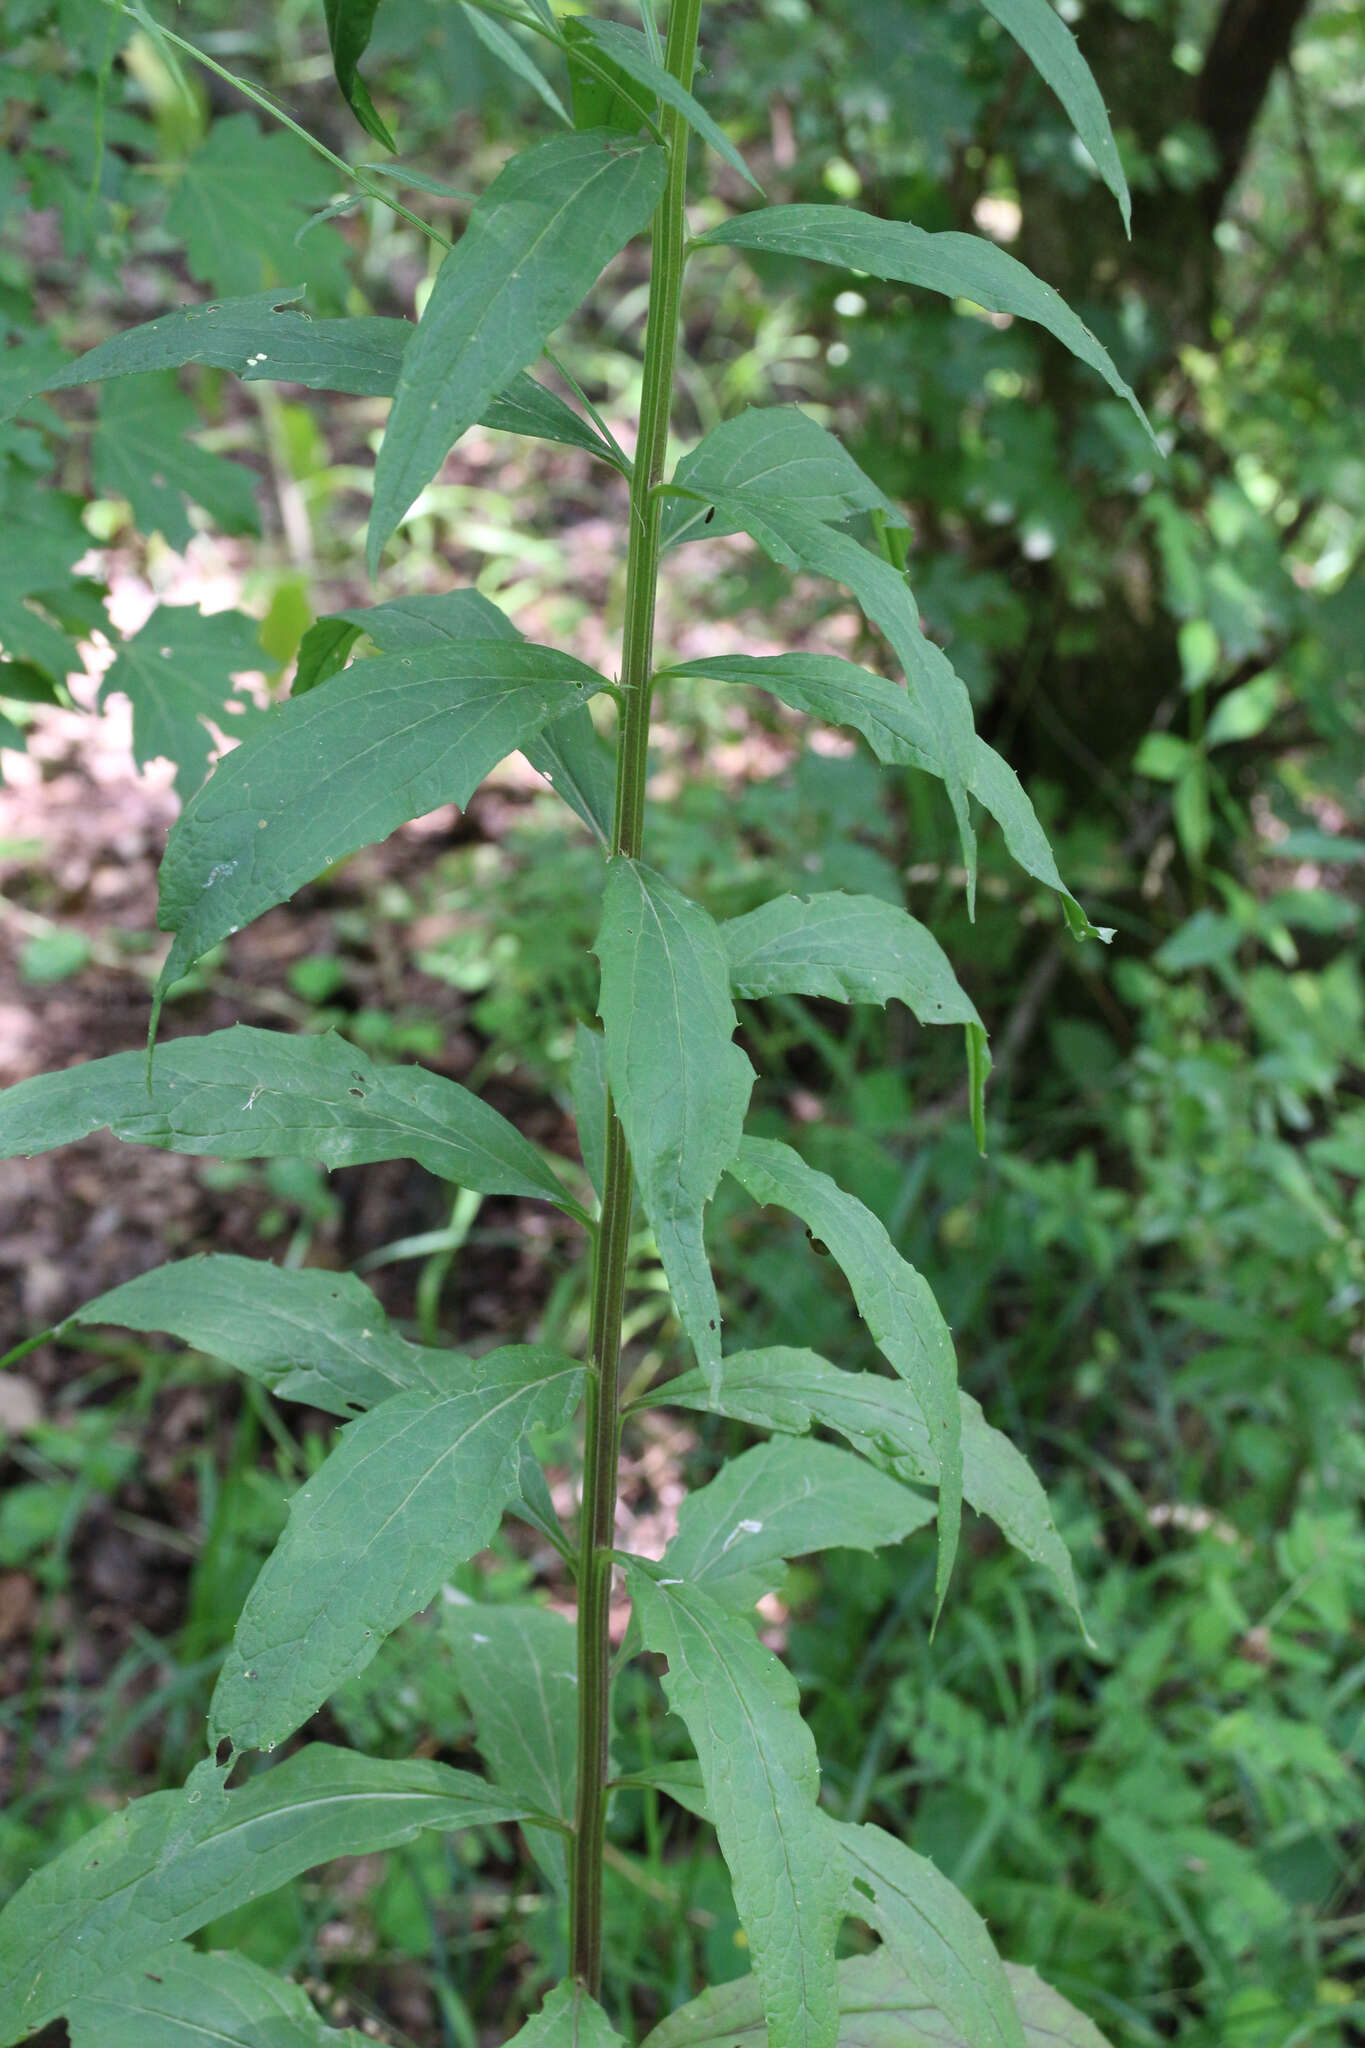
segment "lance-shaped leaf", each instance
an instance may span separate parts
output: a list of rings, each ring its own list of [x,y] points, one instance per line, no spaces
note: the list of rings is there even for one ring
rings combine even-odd
[[[994,243],[958,232],[929,233],[908,223],[883,220],[846,206],[798,204],[766,208],[726,221],[698,238],[704,244],[720,244],[811,259],[889,280],[918,286],[1041,325],[1098,374],[1131,408],[1160,452],[1145,413],[1103,346],[1052,287]]]
[[[455,1653],[457,1682],[475,1719],[479,1750],[492,1779],[511,1794],[520,1797],[569,1824],[573,1821],[577,1770],[577,1653],[574,1627],[548,1608],[462,1603],[444,1608],[441,1626]],[[562,1892],[566,1876],[564,1845],[560,1836],[531,1829],[527,1840],[545,1871]]]
[[[914,1395],[936,1451],[939,1495],[939,1544],[936,1596],[941,1607],[957,1548],[962,1490],[962,1448],[955,1357],[950,1333],[925,1279],[898,1254],[883,1225],[862,1203],[805,1163],[789,1146],[746,1137],[728,1169],[756,1201],[785,1207],[800,1217],[814,1238],[820,1240],[843,1270],[871,1336]]]
[[[567,125],[572,125],[571,118],[561,99],[530,55],[503,24],[495,18],[484,14],[479,7],[466,1],[460,12],[470,29],[489,51],[515,75],[527,83],[550,110]]]
[[[800,1714],[795,1679],[756,1639],[747,1621],[731,1618],[709,1595],[638,1559],[626,1566],[637,1620],[644,1646],[669,1660],[663,1687],[670,1707],[684,1721],[693,1743],[759,1983],[771,2048],[832,2048],[838,2032],[834,1942],[846,1908],[848,1880],[833,1825],[817,1804],[819,1773],[814,1744]]]
[[[337,83],[361,126],[375,139],[391,151],[396,151],[397,145],[388,127],[374,106],[368,87],[358,74],[358,64],[369,44],[379,0],[324,0],[324,10]]]
[[[201,1953],[182,1945],[148,1956],[140,1965],[111,1977],[69,2008],[67,2019],[71,2048],[125,2048],[134,2040],[140,2048],[218,2048],[372,2048],[369,2038],[352,2029],[336,2030],[325,2024],[301,1987],[238,1954]]]
[[[897,1542],[934,1519],[933,1504],[839,1447],[792,1437],[760,1445],[729,1461],[709,1484],[689,1494],[680,1509],[677,1532],[665,1552],[662,1569],[703,1590],[729,1608],[748,1609],[779,1582],[783,1561],[830,1548],[876,1549]]]
[[[720,928],[736,993],[755,999],[787,991],[881,1006],[894,997],[905,1003],[923,1024],[981,1024],[976,1008],[957,981],[945,953],[929,931],[901,909],[875,897],[835,891],[808,897],[789,895],[773,899],[752,912],[724,923]]]
[[[571,1064],[570,1085],[579,1145],[585,1168],[600,1199],[605,1179],[607,1085],[605,1046],[603,1034],[580,1022],[576,1029]]]
[[[201,1763],[182,1790],[155,1793],[126,1806],[33,1874],[0,1913],[0,2048],[9,2048],[66,2010],[71,2003],[209,1922],[334,1858],[372,1853],[411,1841],[424,1828],[448,1830],[537,1817],[522,1803],[468,1773],[429,1761],[387,1761],[319,1744],[309,1746],[232,1793],[222,1790],[226,1771]]]
[[[683,1326],[705,1371],[719,1370],[719,1305],[703,1238],[703,1211],[738,1144],[754,1076],[747,1058],[732,1041],[737,1022],[730,994],[727,962],[717,928],[705,912],[644,865],[619,857],[609,864],[602,921],[596,947],[602,970],[599,1009],[605,1028],[607,1069],[615,1108],[626,1133],[642,1200]]]
[[[394,1628],[430,1603],[453,1568],[485,1546],[517,1488],[521,1439],[534,1424],[563,1425],[581,1389],[582,1369],[556,1353],[515,1345],[452,1369],[452,1392],[398,1394],[346,1428],[324,1466],[291,1500],[289,1524],[247,1598],[210,1707],[212,1736],[242,1748],[272,1747],[299,1727],[344,1680],[365,1667]]]
[[[837,1431],[861,1454],[908,1483],[936,1485],[940,1462],[931,1436],[909,1387],[878,1374],[843,1371],[812,1351],[775,1347],[730,1355],[723,1362],[720,1390],[714,1398],[702,1375],[693,1371],[670,1382],[650,1399],[695,1409],[716,1411],[761,1428],[804,1434],[815,1422]],[[973,1396],[959,1390],[964,1497],[976,1511],[991,1517],[1015,1549],[1049,1573],[1069,1608],[1081,1619],[1073,1568],[1045,1492],[1024,1455],[1000,1432],[990,1426]]]
[[[892,525],[905,526],[905,514],[869,479],[838,439],[794,406],[749,408],[713,430],[677,464],[671,487],[708,499],[717,493],[753,491],[784,497],[815,518],[839,523],[860,512],[879,511]],[[720,535],[735,529],[709,513],[708,504],[672,496],[665,503],[662,531],[665,544]]]
[[[368,555],[373,574],[384,544],[454,444],[510,379],[538,357],[552,332],[575,310],[608,260],[647,223],[663,191],[667,158],[656,145],[632,143],[609,131],[590,131],[553,138],[513,157],[474,208],[464,234],[442,264],[426,308],[406,352],[377,468]]]
[[[175,937],[157,985],[163,994],[206,950],[289,896],[329,865],[446,802],[463,806],[488,771],[548,721],[606,685],[603,677],[572,657],[515,639],[467,640],[371,660],[278,707],[241,746],[228,755],[172,827],[160,872],[158,923]]]
[[[499,608],[474,588],[438,594],[424,594],[320,618],[303,638],[292,694],[299,695],[339,671],[362,632],[384,653],[399,653],[449,642],[488,638],[520,641],[521,635]],[[604,845],[610,841],[614,803],[614,762],[609,749],[597,734],[586,705],[572,705],[525,742],[521,751]]]
[[[783,896],[721,926],[735,992],[753,998],[790,992],[883,1005],[893,996],[906,1003],[922,1023],[963,1024],[967,1035],[972,1120],[979,1147],[984,1148],[984,1087],[989,1068],[986,1034],[975,1008],[958,983],[945,954],[927,929],[899,908],[873,896],[852,896],[836,891],[809,897]]]
[[[107,1125],[120,1139],[182,1153],[229,1158],[304,1157],[333,1167],[407,1157],[444,1179],[478,1192],[541,1196],[580,1216],[581,1210],[532,1146],[507,1120],[459,1084],[417,1067],[378,1067],[361,1051],[331,1032],[311,1037],[237,1026],[205,1036],[174,1039],[159,1046],[150,1065],[142,1052],[127,1052],[25,1080],[0,1094],[0,1157],[34,1154],[72,1143]]]
[[[681,113],[691,129],[757,190],[761,190],[738,150],[691,92],[687,91],[672,74],[652,57],[647,37],[640,31],[609,21],[584,20],[585,39],[607,55],[617,67],[659,100]]]
[[[66,364],[43,359],[31,378],[7,382],[0,403],[0,420],[30,409],[38,394],[151,371],[196,364],[227,370],[248,381],[280,381],[357,396],[393,396],[406,348],[417,328],[408,320],[367,316],[314,320],[296,312],[278,311],[301,297],[301,286],[183,307],[112,338]],[[621,469],[621,456],[561,399],[521,371],[483,408],[479,422],[487,427],[580,447]]]
[[[887,1948],[850,1958],[839,1964],[839,2048],[973,2048],[973,2043],[948,2021]],[[641,2048],[768,2048],[757,1982],[752,1974],[712,1988],[661,2022],[647,2037]],[[1005,1964],[1005,1971],[1023,2027],[1027,2048],[1109,2048],[1093,2025],[1029,1970]]]
[[[1076,132],[1119,205],[1126,230],[1131,231],[1131,202],[1127,183],[1100,90],[1068,27],[1048,0],[983,0],[983,5],[1019,45],[1063,105]]]
[[[615,2030],[603,2010],[576,1979],[565,1978],[548,1994],[540,2011],[525,2023],[507,2048],[627,2048],[622,2038]]]
[[[440,1389],[467,1363],[457,1355],[413,1344],[389,1327],[386,1312],[371,1291],[353,1275],[316,1269],[290,1270],[262,1260],[211,1253],[166,1264],[109,1291],[78,1309],[68,1322],[82,1325],[111,1324],[143,1332],[166,1332],[199,1351],[232,1365],[279,1395],[346,1417],[411,1388]]]
[[[1006,1974],[983,1921],[967,1900],[929,1860],[920,1856],[877,1827],[840,1824],[835,1831],[851,1871],[847,1908],[874,1928],[896,1961],[972,2048],[1025,2048],[1025,2038]]]
[[[700,658],[663,673],[758,686],[800,712],[859,731],[882,763],[915,767],[943,778],[944,771],[936,751],[935,735],[912,695],[887,678],[836,657],[797,653],[771,657],[733,656]],[[1001,825],[1011,855],[1025,871],[1059,894],[1070,928],[1076,936],[1113,936],[1091,925],[1063,882],[1049,844],[1030,801],[1008,764],[979,736],[973,736],[966,788]]]
[[[903,670],[936,772],[944,781],[961,840],[971,903],[975,884],[975,839],[966,801],[974,770],[976,738],[968,692],[941,649],[924,634],[913,594],[902,571],[858,543],[849,533],[756,486],[744,490],[712,493],[717,515],[751,535],[777,564],[842,582],[851,591],[868,620],[883,632]]]

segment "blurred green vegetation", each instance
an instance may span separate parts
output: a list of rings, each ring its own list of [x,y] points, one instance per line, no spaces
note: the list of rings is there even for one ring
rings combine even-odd
[[[1116,941],[1081,950],[989,844],[976,923],[967,924],[944,805],[914,772],[888,776],[853,751],[793,753],[790,725],[689,683],[668,704],[651,857],[725,915],[803,880],[904,901],[941,936],[995,1039],[988,1160],[974,1156],[955,1049],[893,1014],[791,1000],[744,1008],[771,1105],[799,1116],[802,1149],[875,1207],[944,1301],[969,1387],[1044,1475],[1075,1553],[1093,1645],[1024,1568],[975,1525],[936,1636],[927,1550],[794,1570],[782,1619],[839,1814],[903,1831],[975,1898],[1005,1954],[1035,1964],[1124,2048],[1342,2048],[1365,2037],[1365,1437],[1365,993],[1360,964],[1365,746],[1365,168],[1365,6],[1292,0],[1097,0],[1068,12],[1105,91],[1136,200],[1131,244],[1054,104],[975,0],[753,0],[710,11],[706,96],[777,200],[854,197],[876,212],[999,236],[1075,304],[1144,395],[1168,455],[1158,466],[1125,410],[1033,331],[857,278],[705,251],[690,271],[681,433],[756,401],[796,400],[834,417],[875,479],[910,509],[917,596],[974,695],[980,727],[1025,776],[1076,892]],[[88,0],[7,0],[0,78],[0,390],[69,349],[192,297],[302,283],[311,309],[411,313],[437,252],[369,198],[343,208],[340,173],[136,17]],[[0,563],[0,745],[19,747],[37,706],[62,703],[116,562],[159,589],[199,535],[241,536],[226,553],[279,678],[312,616],[361,597],[354,563],[379,412],[197,373],[118,384],[0,428],[2,516],[26,540]],[[289,1489],[321,1449],[248,1387],[220,1433],[180,1461],[198,1504],[175,1630],[138,1633],[94,1685],[46,1677],[72,1546],[91,1501],[118,1502],[158,1398],[214,1379],[207,1364],[101,1338],[76,1354],[62,1417],[8,1442],[0,1569],[33,1576],[43,1602],[29,1680],[0,1701],[11,1808],[0,1824],[0,1885],[81,1832],[112,1792],[184,1775],[214,1667]],[[330,941],[288,977],[298,1015],[395,1057],[437,1054],[454,1013],[482,1078],[566,1089],[573,1021],[592,1012],[597,857],[547,794],[330,917]],[[474,2042],[473,2012],[519,1967],[524,1999],[562,1962],[533,1868],[501,1837],[396,1853],[367,1884],[306,1885],[207,1934],[304,1971],[326,1950],[356,2003],[419,2041]],[[526,467],[431,487],[391,591],[467,581],[571,635],[620,602],[598,527],[621,507]],[[412,175],[406,197],[447,232],[509,144],[552,117],[445,0],[386,0],[365,68]],[[613,1819],[615,1993],[654,2009],[745,1967],[722,1870],[676,1810],[634,1793]],[[165,24],[265,91],[348,162],[378,155],[333,94],[319,8],[196,0]],[[710,1228],[735,1344],[809,1343],[852,1365],[863,1342],[838,1279],[722,1197]],[[357,1741],[458,1753],[470,1732],[438,1626],[404,1630],[334,1710]],[[625,265],[563,352],[611,421],[630,422],[641,298]],[[686,602],[778,642],[845,619],[828,592],[781,602],[761,563],[732,551]],[[262,1236],[304,1259],[336,1207],[321,1174],[226,1168],[217,1184],[262,1188]],[[458,1327],[463,1250],[499,1237],[457,1206],[451,1228],[384,1253],[419,1274],[417,1315]],[[44,916],[36,878],[20,971],[35,994],[90,967],[89,937]],[[642,1239],[635,1360],[671,1359],[677,1340]],[[560,1270],[541,1307],[548,1342],[582,1338],[582,1277]],[[356,960],[375,951],[404,963],[398,1009],[354,997]],[[508,1539],[478,1580],[482,1598],[523,1596],[534,1575]],[[669,1752],[643,1691],[622,1710],[623,1757]],[[433,1971],[428,2005],[399,1997],[414,1962]],[[689,1454],[698,1480],[722,1444],[708,1422]]]

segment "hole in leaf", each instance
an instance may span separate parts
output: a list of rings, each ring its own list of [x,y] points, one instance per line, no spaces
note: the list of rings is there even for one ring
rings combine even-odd
[[[215,1752],[215,1762],[220,1768],[230,1763],[233,1753],[233,1744],[229,1738],[223,1737],[218,1742]]]

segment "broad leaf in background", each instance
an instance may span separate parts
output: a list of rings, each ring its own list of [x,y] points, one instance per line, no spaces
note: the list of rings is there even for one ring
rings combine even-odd
[[[780,1582],[784,1561],[835,1547],[876,1551],[934,1520],[934,1504],[893,1479],[876,1472],[854,1454],[831,1445],[790,1437],[755,1447],[726,1463],[708,1485],[688,1494],[680,1507],[677,1532],[665,1552],[662,1567],[730,1608],[748,1609]]]
[[[756,190],[761,189],[736,147],[696,98],[661,64],[652,57],[647,37],[640,31],[615,22],[586,19],[582,24],[587,39],[648,93],[681,113],[691,128]]]
[[[521,1439],[535,1423],[562,1427],[581,1391],[582,1367],[537,1347],[511,1346],[451,1367],[446,1394],[418,1391],[395,1395],[346,1428],[322,1467],[291,1500],[288,1527],[255,1580],[221,1670],[210,1710],[211,1741],[227,1738],[235,1748],[272,1748],[296,1730],[348,1678],[368,1664],[388,1634],[434,1599],[451,1570],[486,1545],[517,1485]]]
[[[530,2018],[508,2044],[508,2048],[627,2048],[600,2007],[573,1978],[565,1978],[548,1994],[539,2013]]]
[[[1126,229],[1131,233],[1131,204],[1128,186],[1100,90],[1067,25],[1048,0],[981,0],[986,9],[1016,41],[1057,96],[1105,183],[1117,199]]]
[[[0,482],[5,484],[3,507],[6,524],[24,543],[0,550],[0,647],[11,661],[30,662],[56,682],[83,668],[82,658],[73,640],[52,621],[63,616],[63,599],[70,594],[73,566],[90,547],[90,535],[82,523],[79,499],[9,475],[0,468]]]
[[[905,515],[864,473],[840,441],[794,406],[747,409],[716,428],[679,461],[669,487],[709,498],[714,494],[751,490],[788,498],[811,517],[841,523],[859,512],[878,511],[893,525],[905,526]],[[665,545],[723,535],[735,528],[708,515],[708,506],[691,498],[669,497],[665,504],[661,533]]]
[[[186,500],[199,505],[225,534],[260,533],[255,474],[243,465],[199,448],[189,437],[202,424],[192,403],[181,394],[171,373],[164,373],[115,385],[101,394],[99,418],[92,440],[93,479],[99,492],[128,500],[135,525],[144,534],[160,532],[171,547],[183,553],[194,532],[185,509]]]
[[[796,1680],[757,1640],[747,1620],[732,1618],[709,1595],[685,1584],[667,1583],[672,1574],[633,1559],[626,1567],[636,1618],[645,1647],[668,1658],[664,1694],[691,1736],[761,1992],[771,2048],[831,2048],[837,2037],[836,1936],[846,1910],[848,1879],[833,1824],[818,1806],[819,1772],[813,1740],[800,1715]]]
[[[850,1869],[847,1910],[868,1922],[915,1984],[973,2048],[1025,2048],[1025,2038],[1006,1974],[983,1921],[966,1899],[934,1865],[876,1827],[841,1824],[834,1829]]]
[[[933,732],[913,697],[891,680],[834,656],[794,653],[770,657],[737,656],[700,658],[661,674],[707,678],[722,682],[751,684],[774,694],[789,706],[830,723],[852,727],[864,737],[882,763],[913,766],[942,778]],[[1060,896],[1069,927],[1077,938],[1113,936],[1091,925],[1061,879],[1048,841],[1029,799],[1009,765],[983,739],[973,736],[967,787],[1001,826],[1011,855],[1022,868]]]
[[[161,757],[176,764],[175,786],[182,799],[188,799],[203,781],[216,744],[210,723],[227,736],[242,738],[263,726],[266,716],[252,700],[235,691],[233,678],[268,666],[255,621],[233,610],[207,614],[190,605],[158,606],[144,626],[118,646],[116,657],[102,679],[98,700],[103,707],[112,695],[126,695],[132,709],[134,758],[140,768]]]
[[[810,897],[783,896],[721,926],[735,993],[750,998],[795,993],[883,1005],[893,997],[905,1002],[921,1023],[961,1023],[966,1029],[971,1079],[971,1115],[978,1146],[984,1148],[984,1085],[989,1066],[985,1031],[974,1005],[962,990],[941,947],[931,934],[906,912],[876,897],[834,891]]]
[[[726,221],[697,238],[703,244],[719,244],[811,259],[892,281],[915,285],[1044,326],[1078,358],[1096,371],[1114,393],[1126,401],[1157,447],[1144,411],[1102,345],[1053,288],[998,246],[981,238],[957,232],[929,233],[908,223],[882,220],[848,206],[799,204],[766,208]]]
[[[526,49],[500,21],[483,13],[479,7],[468,4],[466,0],[460,11],[472,31],[488,50],[515,75],[523,80],[565,125],[573,125],[570,115],[559,96]]]
[[[844,584],[852,593],[867,619],[882,632],[902,666],[920,725],[927,738],[935,773],[944,781],[959,832],[966,869],[969,906],[975,901],[975,838],[967,803],[977,743],[969,695],[942,650],[923,633],[914,597],[904,574],[883,557],[873,554],[839,526],[830,524],[756,483],[744,489],[712,492],[717,517],[753,537],[774,562],[791,570],[800,569]]]
[[[459,1355],[415,1345],[390,1328],[382,1304],[358,1278],[343,1272],[277,1267],[259,1259],[210,1253],[163,1265],[103,1294],[79,1309],[68,1321],[80,1325],[110,1324],[145,1332],[165,1332],[206,1355],[220,1359],[284,1397],[345,1417],[413,1387],[441,1390],[466,1363]]]
[[[387,125],[377,111],[368,88],[358,72],[359,62],[369,44],[379,0],[324,0],[324,10],[335,75],[343,96],[365,131],[391,151],[396,151],[397,145]]]
[[[838,1965],[839,2024],[838,2048],[973,2048],[973,2041],[953,2027],[888,1949],[849,1958]],[[645,2039],[642,2048],[768,2048],[756,1979],[751,1975],[712,1988],[661,2022]],[[1006,1964],[1005,1971],[1029,2048],[1109,2048],[1094,2026],[1031,1971]]]
[[[541,1197],[581,1216],[582,1212],[531,1144],[507,1120],[461,1085],[416,1066],[378,1068],[366,1054],[333,1033],[307,1037],[236,1025],[219,1033],[166,1041],[155,1051],[149,1076],[147,1055],[130,1051],[25,1080],[0,1093],[0,1158],[33,1154],[71,1143],[107,1125],[121,1139],[183,1153],[228,1158],[303,1157],[331,1167],[410,1157],[441,1178],[478,1192]]]
[[[464,640],[368,661],[274,710],[253,737],[229,755],[172,827],[160,872],[158,923],[176,936],[157,983],[162,994],[209,948],[293,893],[329,865],[446,802],[464,806],[487,772],[550,719],[607,685],[601,675],[570,656],[515,639]]]
[[[200,1927],[331,1859],[377,1852],[412,1840],[425,1828],[452,1830],[537,1817],[529,1808],[471,1774],[433,1761],[387,1761],[313,1743],[232,1793],[223,1791],[227,1770],[201,1763],[183,1789],[153,1793],[124,1807],[33,1874],[0,1912],[0,2048],[11,2048],[83,1997]]]
[[[284,130],[263,131],[253,117],[242,112],[215,120],[207,137],[181,167],[165,222],[167,232],[185,245],[187,266],[192,276],[223,295],[256,293],[271,285],[304,281],[329,305],[342,305],[347,291],[348,247],[338,231],[324,226],[298,241],[298,229],[331,198],[335,175],[300,138]]]
[[[463,1602],[443,1608],[441,1627],[455,1654],[456,1680],[475,1719],[479,1752],[494,1783],[569,1824],[573,1822],[577,1767],[577,1647],[573,1624],[548,1608]],[[531,1829],[527,1839],[541,1865],[562,1892],[566,1879],[564,1842],[558,1835]]]
[[[667,159],[656,145],[625,145],[611,130],[569,134],[532,147],[511,160],[476,204],[464,233],[443,263],[425,310],[407,349],[377,466],[369,539],[370,569],[375,574],[384,544],[461,436],[512,378],[538,357],[553,331],[576,309],[608,260],[647,223],[663,190]]]
[[[218,2048],[373,2048],[369,2037],[351,2029],[336,2030],[325,2025],[301,1987],[240,1955],[198,1952],[184,1945],[151,1955],[133,1969],[112,1976],[70,2007],[67,2018],[71,2048],[160,2048],[201,2048],[210,2040]]]
[[[898,1254],[881,1222],[864,1205],[779,1142],[745,1138],[729,1166],[731,1173],[757,1202],[785,1207],[801,1218],[811,1234],[825,1245],[845,1274],[869,1333],[916,1398],[935,1449],[938,1467],[939,1534],[936,1603],[942,1605],[957,1548],[962,1490],[961,1429],[955,1357],[950,1333],[926,1280]]]
[[[599,1010],[605,1029],[607,1069],[617,1114],[626,1133],[641,1197],[679,1315],[704,1371],[718,1374],[720,1307],[704,1243],[703,1212],[739,1142],[754,1076],[750,1063],[733,1041],[737,1021],[730,995],[726,957],[717,928],[709,916],[652,869],[618,856],[609,863],[601,926],[595,948],[602,968]]]
[[[940,1465],[928,1428],[907,1385],[877,1374],[844,1371],[813,1352],[784,1346],[733,1354],[723,1361],[721,1387],[714,1399],[700,1372],[687,1373],[657,1391],[660,1402],[724,1414],[758,1427],[804,1434],[815,1422],[839,1432],[863,1455],[906,1482],[935,1486]],[[1049,1572],[1068,1607],[1082,1620],[1070,1554],[1059,1534],[1047,1496],[1023,1454],[1002,1433],[990,1427],[974,1397],[959,1390],[964,1497],[977,1512],[990,1516],[1016,1550]]]

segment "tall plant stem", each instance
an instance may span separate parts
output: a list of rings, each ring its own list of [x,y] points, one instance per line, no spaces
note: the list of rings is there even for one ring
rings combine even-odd
[[[571,1969],[592,1996],[600,1992],[603,1942],[603,1857],[608,1765],[610,1673],[609,1606],[620,1444],[620,1352],[633,1187],[632,1167],[626,1139],[609,1097],[603,1203],[594,1264],[579,1578],[577,1796],[571,1882]],[[621,678],[623,716],[619,739],[613,853],[637,859],[642,852],[661,519],[660,485],[666,456],[686,231],[685,206],[689,129],[679,113],[666,108],[662,125],[669,156],[668,183],[653,224],[651,276],[640,425],[629,507],[629,545]],[[669,72],[690,90],[694,68],[702,0],[674,0],[664,57]]]

